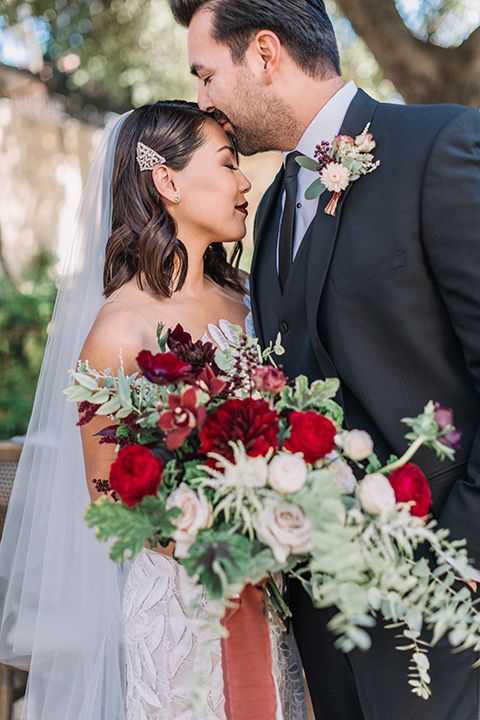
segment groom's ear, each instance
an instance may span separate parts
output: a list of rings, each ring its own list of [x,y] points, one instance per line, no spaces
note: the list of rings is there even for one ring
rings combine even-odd
[[[279,68],[283,48],[280,40],[274,31],[262,30],[257,33],[249,48],[253,52],[254,58],[262,71],[268,84],[272,83]]]
[[[173,202],[177,193],[177,189],[173,180],[172,170],[165,165],[156,165],[152,171],[152,178],[155,186],[161,197],[166,200]]]

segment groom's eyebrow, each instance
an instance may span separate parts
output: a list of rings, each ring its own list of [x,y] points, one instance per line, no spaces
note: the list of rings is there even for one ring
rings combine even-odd
[[[199,77],[199,72],[203,69],[202,66],[195,63],[193,63],[190,68],[190,73],[196,77]]]

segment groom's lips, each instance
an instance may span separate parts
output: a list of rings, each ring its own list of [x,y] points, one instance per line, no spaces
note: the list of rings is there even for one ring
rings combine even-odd
[[[235,209],[242,213],[246,215],[248,215],[247,206],[248,208],[248,202],[246,202],[243,204],[238,206],[237,205]]]
[[[220,124],[223,129],[227,132],[233,133],[233,127],[232,125],[226,116],[221,113],[217,111],[214,111],[213,114],[215,120]],[[229,126],[228,128],[226,127]]]

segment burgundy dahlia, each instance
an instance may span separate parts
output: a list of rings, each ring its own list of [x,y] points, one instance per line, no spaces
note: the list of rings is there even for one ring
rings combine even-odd
[[[271,447],[278,450],[279,446],[278,438],[279,424],[277,412],[269,407],[268,403],[263,400],[255,400],[251,398],[227,400],[209,417],[200,433],[201,445],[200,452],[204,454],[215,452],[225,457],[229,460],[233,460],[233,451],[228,442],[233,441],[241,441],[245,447],[247,454],[254,457],[265,455]]]
[[[160,353],[154,354],[147,350],[143,350],[139,354],[136,359],[140,369],[147,379],[157,385],[165,385],[182,381],[188,381],[192,379],[192,369],[189,364],[180,360],[172,352]]]
[[[207,364],[211,366],[217,375],[219,370],[215,364],[215,349],[211,342],[204,343],[200,340],[194,343],[192,341],[192,337],[189,333],[185,332],[179,323],[173,330],[168,330],[168,335],[167,344],[172,353],[174,353],[178,359],[191,365],[193,377],[198,377]]]

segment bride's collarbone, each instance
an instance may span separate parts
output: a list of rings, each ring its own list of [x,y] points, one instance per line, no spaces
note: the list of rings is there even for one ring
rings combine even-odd
[[[243,327],[247,309],[240,294],[233,291],[224,292],[224,288],[215,285],[207,291],[199,295],[191,295],[179,292],[168,298],[161,297],[150,292],[145,292],[132,283],[128,283],[104,303],[105,312],[113,318],[122,318],[121,324],[142,338],[143,345],[151,337],[151,341],[145,349],[154,349],[157,327],[160,322],[167,329],[173,329],[178,323],[191,335],[194,341],[201,339],[210,324],[217,325],[222,318]]]

